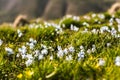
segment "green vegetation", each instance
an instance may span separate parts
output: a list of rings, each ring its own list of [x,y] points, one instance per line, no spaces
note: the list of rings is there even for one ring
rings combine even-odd
[[[3,80],[119,80],[120,78],[120,19],[120,15],[118,11],[114,16],[112,16],[106,13],[94,14],[96,13],[91,13],[84,16],[66,16],[62,19],[50,22],[44,22],[32,23],[28,25],[14,29],[12,27],[5,25],[1,25],[0,28],[0,79]]]

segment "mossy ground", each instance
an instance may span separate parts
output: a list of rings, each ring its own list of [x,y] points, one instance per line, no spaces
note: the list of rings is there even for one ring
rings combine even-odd
[[[109,15],[106,13],[102,13],[98,14],[92,13],[88,14],[85,16],[75,17],[77,16],[69,16],[65,17],[62,19],[50,22],[51,23],[42,22],[36,23],[32,23],[19,28],[14,29],[9,26],[5,25],[1,25],[0,32],[1,45],[0,48],[0,79],[3,80],[37,80],[119,80],[120,78],[120,40],[119,21],[120,15],[118,11],[114,16]],[[7,51],[6,48],[10,48]]]

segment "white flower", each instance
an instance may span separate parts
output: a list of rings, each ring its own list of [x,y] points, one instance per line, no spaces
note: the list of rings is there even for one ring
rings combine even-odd
[[[21,55],[23,60],[24,59],[26,58],[26,54],[23,54]]]
[[[104,26],[100,28],[100,32],[103,33],[105,31],[111,32],[110,31],[108,27],[108,26]]]
[[[30,50],[31,48],[32,50],[35,46],[35,44],[33,43],[29,43]]]
[[[18,37],[20,37],[24,34],[22,33],[20,33],[19,32]]]
[[[3,42],[0,38],[0,47],[3,43]]]
[[[117,66],[120,66],[120,62],[115,62],[116,67]]]
[[[107,47],[110,47],[111,45],[111,43],[107,43]]]
[[[94,18],[97,16],[97,15],[95,13],[91,15],[93,19]]]
[[[25,54],[27,51],[25,46],[20,47],[22,48],[18,48],[18,50],[21,54]]]
[[[75,50],[73,46],[71,46],[68,48],[69,52],[73,52],[71,53],[75,52]]]
[[[120,24],[120,19],[118,18],[115,19],[118,24]]]
[[[39,54],[38,59],[38,60],[42,60],[44,58],[43,54]]]
[[[83,50],[84,50],[84,48],[81,44],[80,49]]]
[[[14,54],[13,50],[11,48],[7,47],[5,47],[5,51],[9,54],[8,55]]]
[[[120,23],[118,26],[118,30],[120,33]]]
[[[109,25],[112,26],[113,24],[113,19],[112,17],[109,21]]]
[[[78,21],[81,19],[77,16],[73,16],[73,20]]]
[[[82,17],[85,19],[89,20],[92,19],[88,16],[86,15]]]
[[[34,48],[36,43],[38,42],[32,38],[31,38],[28,40],[30,41],[25,44],[27,45],[31,48],[29,49],[33,49]]]
[[[17,54],[16,57],[20,57],[20,54]]]
[[[64,54],[63,50],[59,50],[57,54],[57,57],[63,57],[64,55]]]
[[[96,46],[94,45],[92,45],[92,52],[95,52],[96,50]]]
[[[18,28],[17,33],[18,33],[18,37],[21,37],[23,34]]]
[[[112,27],[111,34],[113,36],[115,36],[117,32],[114,27]]]
[[[27,54],[26,57],[27,58],[31,60],[33,60],[34,59],[32,55],[33,54]]]
[[[53,56],[51,54],[50,59],[51,60],[53,60]]]
[[[33,62],[33,60],[29,59],[25,62],[25,63],[27,67],[31,65]]]
[[[79,28],[75,26],[72,24],[71,23],[70,29],[74,31],[78,31],[79,29]]]
[[[43,44],[41,44],[41,47],[45,49],[47,49],[47,46]]]
[[[120,66],[120,56],[117,56],[115,59],[115,64],[116,66]]]
[[[105,15],[103,14],[98,14],[98,17],[101,19],[105,19]]]
[[[85,54],[85,53],[82,49],[78,54],[78,58],[84,58]]]
[[[66,54],[68,54],[68,49],[66,48],[62,51]]]
[[[36,44],[38,42],[32,38],[31,39],[30,37],[29,42],[32,43]]]
[[[83,22],[83,25],[89,27],[89,24],[87,22]]]
[[[62,50],[61,46],[57,46],[57,48],[58,50]]]
[[[48,50],[47,49],[43,49],[42,51],[41,49],[41,54],[45,55],[48,54]]]
[[[97,32],[99,31],[95,29],[94,28],[91,32],[95,34],[99,33]]]
[[[92,52],[89,48],[87,51],[88,55],[89,54]]]
[[[100,66],[104,66],[105,64],[105,60],[101,58],[100,57],[98,64]]]

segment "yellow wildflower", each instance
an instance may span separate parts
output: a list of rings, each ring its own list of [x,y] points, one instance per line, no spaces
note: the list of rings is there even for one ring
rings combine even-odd
[[[21,73],[17,75],[17,79],[18,77],[19,79],[22,78],[23,75]]]
[[[25,71],[25,73],[27,77],[31,77],[32,76],[34,72],[29,70],[27,71]]]

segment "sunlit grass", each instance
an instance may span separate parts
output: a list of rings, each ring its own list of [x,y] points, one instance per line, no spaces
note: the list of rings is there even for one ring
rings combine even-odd
[[[111,16],[105,13],[106,14],[97,14],[93,13],[85,16],[67,16],[60,20],[56,23],[52,22],[32,23],[28,25],[14,29],[9,26],[9,24],[7,28],[7,25],[1,26],[0,31],[0,79],[3,80],[8,80],[6,79],[15,80],[68,80],[119,80],[120,78],[120,31],[119,29],[120,21],[118,12],[115,16]]]

